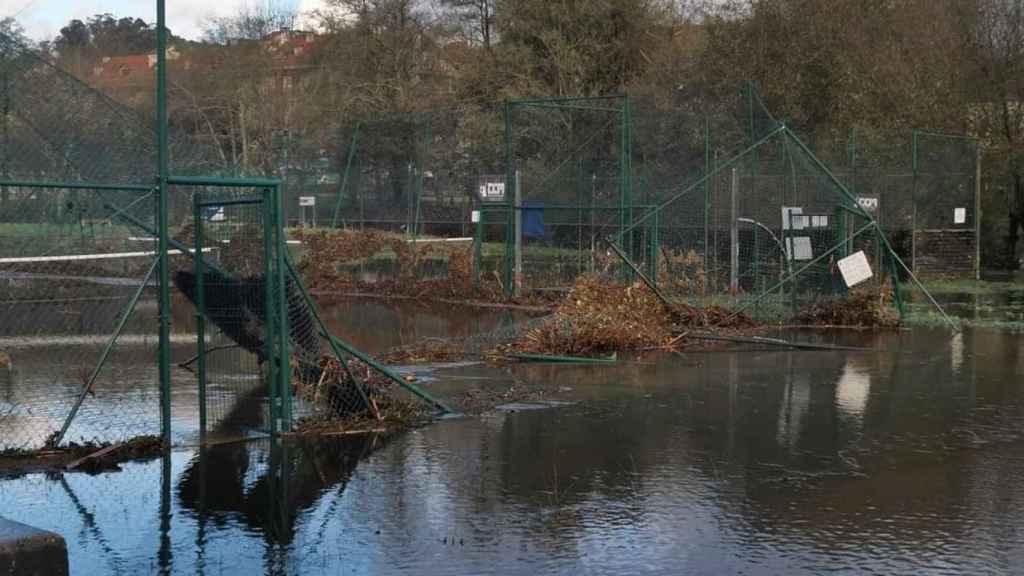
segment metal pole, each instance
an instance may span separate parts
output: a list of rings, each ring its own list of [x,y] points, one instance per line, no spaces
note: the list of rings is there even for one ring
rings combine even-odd
[[[168,129],[166,85],[166,59],[167,37],[165,0],[157,0],[157,121],[158,163],[157,202],[159,290],[159,379],[161,406],[161,434],[165,447],[169,449],[171,432],[171,415],[170,332],[171,319],[170,310],[170,283],[168,249],[168,178],[169,168],[168,145]]]
[[[651,249],[650,258],[651,256],[650,272],[650,276],[653,283],[657,286],[658,280],[658,270],[660,250],[659,223],[659,214],[655,213],[651,225],[650,239]]]
[[[621,215],[622,223],[619,229],[624,229],[633,223],[632,177],[631,172],[631,106],[627,95],[624,99],[622,107],[622,139],[620,165],[620,171],[623,211]],[[634,235],[631,231],[626,239],[627,245],[627,252],[632,258],[635,254],[635,247]],[[634,278],[629,278],[630,282]]]
[[[704,171],[704,207],[703,212],[704,234],[704,266],[706,274],[711,252],[709,244],[710,238],[709,226],[710,220],[710,182],[706,178],[711,172],[710,135],[710,120],[706,116],[704,126],[704,160],[705,164]],[[704,281],[702,289],[705,296],[706,295],[708,282]]]
[[[355,155],[359,132],[361,127],[362,122],[357,122],[351,140],[347,156],[345,171],[339,188],[337,201],[332,222],[332,227],[337,227],[344,196],[347,190],[352,163]]]
[[[483,207],[481,204],[475,212],[476,216],[473,252],[473,276],[474,288],[478,288],[480,284],[480,279],[482,268],[483,223],[484,213]]]
[[[284,228],[283,192],[276,186],[270,191],[274,200],[271,207],[274,217],[273,237],[276,241],[274,266],[275,270],[275,281],[279,295],[277,306],[278,349],[280,365],[277,375],[279,380],[278,389],[280,400],[282,404],[279,414],[282,420],[279,431],[291,431],[292,403],[292,393],[290,385],[290,359],[289,344],[290,337],[289,318],[290,298],[286,276],[285,258],[288,251]],[[203,260],[200,253],[197,261]]]
[[[514,196],[514,231],[515,235],[514,244],[514,294],[517,295],[521,293],[523,281],[522,258],[522,214],[521,181],[520,173],[517,169],[515,173]]]
[[[916,271],[916,255],[917,217],[917,195],[918,173],[918,133],[915,129],[912,133],[912,192],[911,196],[912,210],[911,235],[911,260],[910,269]]]
[[[194,240],[194,268],[196,276],[196,289],[197,353],[197,372],[199,403],[200,437],[201,442],[205,442],[207,427],[207,389],[205,327],[205,271],[203,254],[202,250],[204,241],[203,236],[203,223],[201,215],[200,196],[198,192],[193,196]]]
[[[512,197],[512,188],[515,184],[516,174],[514,164],[514,157],[512,147],[512,124],[513,104],[506,100],[504,109],[506,170],[505,179],[505,196],[506,216],[504,271],[505,293],[508,298],[514,295],[513,263],[514,209]]]
[[[976,141],[976,147],[975,186],[975,207],[974,211],[975,225],[975,279],[980,281],[980,269],[981,220],[982,216],[981,201],[982,151],[980,141]]]
[[[738,289],[738,272],[739,248],[737,213],[738,171],[734,166],[731,172],[730,212],[730,290],[734,295]]]
[[[275,305],[273,274],[272,266],[274,245],[271,232],[273,230],[272,203],[271,188],[266,188],[263,192],[262,214],[263,218],[263,262],[264,316],[266,320],[266,336],[264,344],[264,353],[266,369],[266,381],[268,388],[270,428],[271,435],[276,435],[281,431],[280,412],[280,393],[276,371],[285,369],[284,364],[278,368],[274,352],[276,332],[279,328]],[[286,361],[285,357],[281,359],[282,363]]]

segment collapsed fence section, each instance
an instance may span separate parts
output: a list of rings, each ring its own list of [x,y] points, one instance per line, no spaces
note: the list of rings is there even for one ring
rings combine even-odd
[[[857,200],[790,130],[782,124],[699,180],[687,186],[649,213],[660,218],[661,249],[667,253],[685,254],[690,266],[668,272],[665,278],[642,275],[636,261],[622,249],[626,234],[621,232],[610,239],[623,261],[666,301],[683,301],[703,306],[724,305],[765,322],[785,322],[810,316],[857,293],[871,293],[894,313],[903,311],[898,277],[905,274],[923,290],[915,275],[901,260],[876,222]],[[704,227],[695,222],[694,214],[704,214]]]

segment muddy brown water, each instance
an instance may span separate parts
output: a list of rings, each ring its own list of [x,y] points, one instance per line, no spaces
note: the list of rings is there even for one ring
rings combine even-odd
[[[871,352],[798,352],[756,348],[665,356],[611,366],[475,365],[426,371],[433,392],[452,399],[472,388],[546,385],[561,405],[519,404],[479,416],[451,418],[397,435],[231,443],[205,449],[179,448],[163,459],[124,464],[122,471],[98,474],[33,474],[0,480],[0,515],[60,533],[67,539],[74,574],[806,574],[835,573],[1016,574],[1024,564],[1024,345],[1024,336],[974,328],[955,336],[944,330],[919,329],[890,333],[809,331],[800,338],[872,348]],[[475,334],[514,320],[492,313],[349,302],[327,311],[332,327],[365,348],[378,351],[425,337]],[[175,431],[187,440],[196,402],[186,373],[175,383]],[[92,401],[147,402],[112,386]],[[0,390],[18,389],[0,379]]]

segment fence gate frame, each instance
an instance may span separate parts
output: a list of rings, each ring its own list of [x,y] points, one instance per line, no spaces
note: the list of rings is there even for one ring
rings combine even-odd
[[[192,196],[194,234],[193,263],[196,280],[196,370],[198,386],[200,431],[201,442],[205,442],[207,430],[207,379],[206,317],[208,312],[204,292],[204,277],[207,271],[218,269],[215,264],[207,262],[204,253],[204,211],[234,206],[259,206],[261,214],[263,261],[263,314],[266,319],[265,340],[265,373],[260,375],[265,381],[269,410],[269,433],[273,436],[292,430],[293,393],[290,380],[289,328],[288,324],[286,243],[283,221],[283,210],[280,186],[276,181],[210,180],[188,183],[190,179],[174,179],[187,186],[258,188],[260,192],[240,197],[205,199],[211,193],[197,188]]]

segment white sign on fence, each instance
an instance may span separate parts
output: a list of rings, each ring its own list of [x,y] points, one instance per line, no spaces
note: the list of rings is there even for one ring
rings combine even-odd
[[[848,287],[852,287],[871,278],[873,275],[870,265],[864,252],[860,251],[841,259],[836,263],[845,282]]]
[[[879,205],[879,198],[876,196],[869,196],[861,195],[856,199],[859,206],[869,213],[877,213]]]
[[[315,206],[316,202],[316,196],[299,196],[299,205],[304,207],[309,206]]]
[[[791,229],[799,230],[804,228],[806,223],[806,217],[802,216],[802,207],[784,207],[782,209],[782,226],[783,230],[787,230]]]
[[[479,195],[481,200],[495,202],[504,200],[505,196],[505,184],[503,176],[488,176],[482,177],[478,189]]]
[[[966,208],[959,207],[954,209],[954,224],[966,224]]]
[[[813,254],[811,241],[810,237],[802,236],[804,237],[794,237],[786,238],[787,242],[787,249],[788,257],[792,260],[809,260],[813,259]]]
[[[479,223],[481,220],[481,212],[478,210],[475,210],[471,211],[471,222],[474,223]]]

